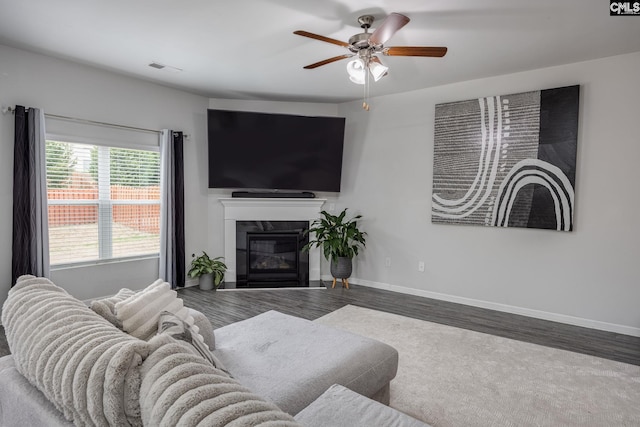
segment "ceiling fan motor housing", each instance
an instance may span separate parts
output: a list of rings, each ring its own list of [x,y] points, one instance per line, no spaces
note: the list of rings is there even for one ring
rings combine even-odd
[[[362,49],[366,49],[370,47],[369,42],[370,33],[360,33],[350,37],[349,42],[350,46],[349,48],[352,52],[356,53]]]
[[[373,15],[363,15],[358,18],[359,25],[364,29],[363,33],[356,34],[349,39],[349,50],[355,53],[358,53],[362,50],[366,49],[370,49],[377,50],[382,48],[382,45],[377,46],[371,45],[369,40],[371,35],[368,30],[372,25],[375,19]]]

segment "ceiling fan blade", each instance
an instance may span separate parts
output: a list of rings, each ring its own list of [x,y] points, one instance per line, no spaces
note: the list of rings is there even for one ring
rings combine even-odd
[[[397,13],[392,13],[386,17],[382,23],[374,31],[369,38],[370,45],[378,45],[383,44],[389,40],[398,30],[407,24],[411,20],[407,17]]]
[[[294,31],[294,34],[302,36],[311,38],[317,40],[338,45],[344,47],[349,47],[349,44],[345,42],[338,40],[319,35],[305,31],[299,30],[298,31]]]
[[[333,62],[352,57],[355,55],[353,54],[346,54],[334,57],[312,64],[302,67],[305,69],[313,69]]]
[[[433,57],[442,57],[446,54],[448,49],[445,47],[423,47],[401,46],[396,47],[392,47],[384,48],[382,53],[387,56],[410,56]]]

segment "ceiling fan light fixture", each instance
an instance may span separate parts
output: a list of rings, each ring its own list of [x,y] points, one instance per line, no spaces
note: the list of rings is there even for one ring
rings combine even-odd
[[[389,69],[388,67],[379,62],[371,61],[369,64],[369,69],[371,73],[371,74],[376,82],[386,75]]]
[[[349,78],[351,82],[352,82],[359,85],[364,85],[365,83],[364,76],[360,77],[358,77],[350,76]]]
[[[347,63],[347,70],[350,79],[353,83],[363,85],[365,84],[366,79],[365,72],[366,74],[365,64],[363,60],[359,58],[355,59]]]

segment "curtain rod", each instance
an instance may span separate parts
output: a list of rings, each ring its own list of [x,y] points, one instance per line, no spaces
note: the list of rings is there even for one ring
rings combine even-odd
[[[116,128],[145,132],[154,133],[158,134],[162,131],[156,130],[123,125],[110,123],[66,116],[47,113],[44,113],[45,117],[53,118],[55,119],[71,121],[79,123],[97,125]],[[14,114],[15,110],[15,107],[2,106],[2,113],[4,114],[9,113]],[[189,135],[183,134],[184,139],[188,139]],[[24,108],[28,110],[28,106]]]

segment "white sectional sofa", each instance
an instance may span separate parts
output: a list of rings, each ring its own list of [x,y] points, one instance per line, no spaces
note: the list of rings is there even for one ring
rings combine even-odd
[[[426,425],[377,402],[388,403],[390,382],[397,372],[398,352],[388,345],[360,336],[273,311],[215,330],[203,314],[190,310],[196,327],[186,325],[186,332],[178,335],[161,332],[146,341],[127,334],[46,279],[23,276],[11,291],[3,309],[2,319],[12,354],[0,359],[0,425],[30,426],[108,425],[127,426],[155,425],[206,426],[220,425],[253,426],[343,425],[344,420],[352,418],[351,426],[366,425],[373,419],[386,420],[394,426],[422,426]],[[191,332],[201,335],[212,352],[212,360],[207,360],[188,343],[193,339]]]

